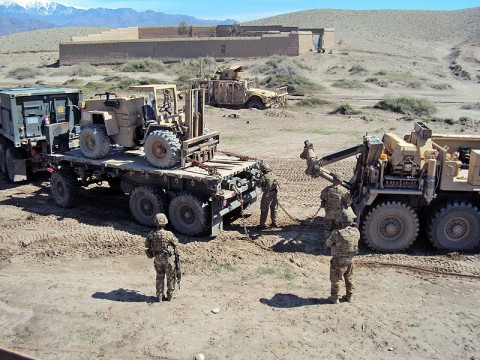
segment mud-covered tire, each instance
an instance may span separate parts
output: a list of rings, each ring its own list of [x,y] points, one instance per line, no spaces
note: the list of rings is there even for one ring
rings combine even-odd
[[[148,135],[144,144],[144,150],[147,161],[156,168],[170,168],[175,166],[179,162],[181,146],[179,139],[169,130],[155,130]]]
[[[470,250],[474,248],[479,244],[480,238],[480,213],[478,208],[470,203],[466,202],[457,202],[447,204],[437,210],[434,214],[428,226],[428,236],[431,243],[438,249],[445,249],[458,251],[465,250]]]
[[[3,174],[7,174],[6,159],[6,150],[8,149],[8,145],[6,144],[0,144],[0,172]]]
[[[259,100],[250,100],[247,104],[246,108],[249,109],[253,109],[264,110],[265,108],[265,107],[264,103]]]
[[[62,207],[67,208],[74,206],[77,202],[80,189],[80,185],[76,175],[73,171],[66,169],[62,169],[52,172],[50,180],[51,192],[54,199],[57,204]]]
[[[85,157],[92,159],[99,159],[105,157],[108,153],[110,149],[110,140],[107,134],[105,127],[101,125],[94,124],[90,124],[83,127],[80,133],[79,139],[79,143],[81,151]]]
[[[368,211],[363,222],[362,231],[363,229],[363,237],[368,246],[375,250],[385,252],[392,252],[401,251],[408,248],[413,244],[417,237],[419,229],[419,220],[417,214],[408,204],[401,202],[392,201],[380,203]]]
[[[173,198],[170,203],[169,212],[169,217],[172,224],[179,233],[191,236],[199,236],[205,234],[209,228],[209,209],[208,204],[196,196],[186,193],[181,193]]]
[[[15,163],[17,160],[21,160],[25,158],[25,154],[21,148],[9,147],[8,147],[5,152],[5,154],[6,174],[8,175],[10,181],[13,183],[15,179]]]
[[[154,225],[154,216],[159,213],[166,213],[168,202],[168,198],[164,191],[161,189],[149,186],[138,186],[130,193],[129,205],[131,213],[134,219],[139,223],[146,226],[153,227]]]

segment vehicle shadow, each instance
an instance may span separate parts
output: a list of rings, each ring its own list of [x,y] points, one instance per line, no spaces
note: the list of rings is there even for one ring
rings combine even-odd
[[[277,293],[270,299],[261,298],[259,301],[263,304],[271,307],[280,308],[292,308],[304,306],[318,305],[331,304],[328,298],[303,298],[298,296],[294,294],[287,294]]]
[[[158,299],[154,296],[148,296],[141,294],[136,290],[132,290],[120,288],[121,289],[113,290],[107,293],[103,292],[97,292],[92,295],[92,298],[99,299],[114,301],[125,302],[142,302],[149,303],[158,302]]]

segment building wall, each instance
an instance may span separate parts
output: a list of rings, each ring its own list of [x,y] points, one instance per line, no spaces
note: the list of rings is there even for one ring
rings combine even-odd
[[[186,38],[190,37],[188,34],[184,35],[180,35],[178,32],[178,25],[176,26],[149,26],[139,27],[138,35],[138,39],[147,39],[182,38]],[[209,26],[197,25],[193,27],[193,37],[212,37],[212,31],[215,31],[216,26]],[[190,27],[187,25],[187,29]],[[117,40],[121,40],[118,37]]]
[[[69,42],[60,44],[60,65],[71,65],[80,62],[89,62],[93,64],[111,64],[124,63],[130,60],[148,57],[162,60],[192,58],[196,58],[204,56],[210,56],[218,58],[227,57],[267,57],[275,54],[289,56],[296,56],[314,49],[311,33],[307,32],[291,32],[293,33],[265,34],[260,37],[253,37],[201,38],[155,39],[128,41]]]

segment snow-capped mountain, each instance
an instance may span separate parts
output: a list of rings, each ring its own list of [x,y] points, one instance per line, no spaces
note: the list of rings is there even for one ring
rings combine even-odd
[[[189,16],[179,15],[172,15],[159,12],[149,11],[139,12],[131,8],[113,9],[100,8],[92,9],[85,9],[47,0],[0,0],[0,16],[9,17],[17,19],[34,19],[53,24],[59,27],[73,27],[77,26],[104,27],[154,26],[155,25],[177,25],[183,20],[190,25],[232,24],[233,20],[218,21],[212,20],[204,20]],[[15,32],[14,29],[9,29],[9,33]],[[0,36],[2,32],[0,28]]]

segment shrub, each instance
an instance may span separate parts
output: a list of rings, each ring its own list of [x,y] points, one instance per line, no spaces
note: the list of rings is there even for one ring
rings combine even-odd
[[[342,79],[334,82],[333,82],[332,86],[342,88],[348,88],[352,89],[359,88],[363,88],[366,86],[357,80],[348,80]]]
[[[389,82],[388,80],[380,79],[375,77],[373,78],[367,78],[365,81],[369,83],[372,83],[378,86],[383,87],[388,87]]]
[[[355,110],[351,105],[345,104],[347,105],[342,105],[338,107],[333,111],[332,110],[331,114],[353,115],[360,114],[362,113],[358,110]]]
[[[289,94],[294,95],[305,95],[306,93],[311,91],[323,89],[322,86],[311,81],[304,77],[297,75],[276,74],[274,75],[270,75],[265,78],[260,83],[269,87],[287,86]]]
[[[476,102],[478,103],[473,103],[465,104],[461,106],[461,109],[474,110],[480,110],[480,102]]]
[[[7,77],[16,78],[14,79],[21,80],[34,78],[42,73],[41,72],[41,71],[37,69],[33,69],[25,67],[18,67],[8,72]]]
[[[312,107],[329,104],[331,103],[329,101],[317,98],[311,98],[307,99],[304,99],[299,101],[292,106],[299,107]]]
[[[378,109],[409,115],[413,114],[419,116],[429,116],[436,113],[436,109],[434,105],[430,102],[426,100],[421,99],[417,99],[409,97],[398,97],[396,98],[386,98],[377,103],[374,107]]]
[[[78,63],[80,64],[73,65],[69,67],[66,69],[66,73],[71,76],[75,76],[88,77],[94,75],[96,75],[98,72],[97,68],[88,63]]]
[[[164,70],[164,66],[162,62],[153,60],[150,58],[143,58],[145,59],[132,60],[126,63],[121,69],[121,71],[126,72],[160,72]]]
[[[63,85],[68,86],[77,86],[81,84],[82,82],[82,80],[75,78],[71,78],[63,83]]]
[[[427,85],[432,89],[441,90],[445,90],[454,88],[449,84],[445,83],[432,83]]]
[[[367,72],[367,71],[363,66],[359,65],[354,65],[349,71],[352,75],[359,74],[361,74]]]

